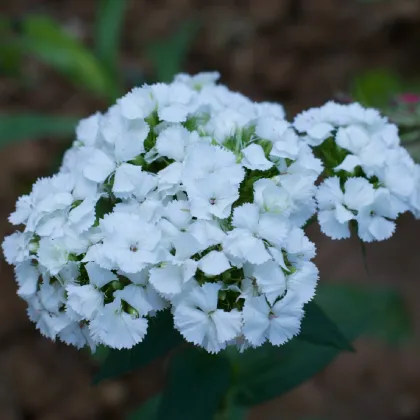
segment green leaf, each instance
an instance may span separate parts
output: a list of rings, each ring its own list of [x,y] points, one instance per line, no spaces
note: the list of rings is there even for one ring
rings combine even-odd
[[[53,67],[66,76],[73,82],[79,85],[83,86],[89,90],[107,97],[113,97],[116,93],[116,85],[98,59],[80,42],[71,36],[65,31],[53,20],[46,16],[35,16],[27,16],[22,22],[22,26],[21,35],[17,41],[21,48],[28,53],[35,55],[40,60]]]
[[[314,301],[312,301],[305,305],[305,316],[302,322],[301,331],[297,338],[310,343],[315,344],[332,347],[339,350],[345,350],[355,352],[354,348],[344,335],[341,332],[337,326]]]
[[[174,356],[170,366],[167,386],[164,391],[158,413],[157,420],[213,420],[216,413],[229,388],[231,376],[229,361],[221,355],[212,355],[201,349],[189,348]]]
[[[139,408],[133,412],[128,416],[127,420],[156,420],[157,415],[157,411],[159,407],[162,395],[158,394],[148,400]]]
[[[94,378],[93,382],[98,383],[103,380],[116,377],[147,365],[156,358],[162,356],[179,344],[183,341],[182,336],[173,328],[173,318],[169,311],[162,311],[155,317],[150,319],[147,334],[144,340],[131,349],[115,350],[111,350],[100,370]]]
[[[117,78],[117,70],[119,43],[127,2],[126,0],[97,0],[97,11],[95,33],[95,49],[97,57],[100,59],[110,75]]]
[[[191,20],[184,23],[178,30],[167,39],[150,44],[146,49],[146,53],[148,57],[152,62],[154,66],[156,79],[161,82],[170,82],[175,74],[181,71],[182,67],[199,27],[199,23],[195,20]]]
[[[34,139],[47,136],[56,137],[70,137],[74,132],[75,126],[78,122],[78,118],[72,117],[29,114],[14,114],[10,115],[0,115],[0,147],[23,140]]]
[[[352,91],[352,97],[366,107],[383,108],[387,106],[394,95],[401,92],[402,84],[398,76],[391,72],[383,70],[369,70],[355,79]]]
[[[321,285],[317,299],[318,304],[337,322],[341,329],[354,335],[356,331],[351,323],[349,323],[349,317],[342,313],[346,310],[351,310],[354,317],[365,322],[365,332],[366,334],[383,340],[392,345],[399,344],[409,339],[413,336],[413,329],[409,314],[406,308],[403,298],[394,289],[376,285],[368,286],[364,286],[348,283],[341,284],[329,284]],[[366,317],[366,308],[370,308],[370,316]]]

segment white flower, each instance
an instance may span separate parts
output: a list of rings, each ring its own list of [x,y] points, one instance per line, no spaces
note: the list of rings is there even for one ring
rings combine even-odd
[[[60,238],[56,239],[42,238],[39,243],[38,255],[38,259],[39,263],[43,266],[53,275],[58,274],[61,269],[65,266],[68,261],[69,253],[65,244],[64,240]]]
[[[35,295],[37,290],[40,273],[35,265],[29,260],[26,260],[19,264],[15,266],[15,274],[16,280],[19,286],[18,292],[17,292],[20,297],[27,299]]]
[[[161,83],[150,86],[158,106],[158,112],[159,118],[165,121],[173,123],[182,122],[186,121],[188,114],[194,111],[194,105],[195,93],[193,90],[182,83],[175,83],[168,85]]]
[[[327,179],[319,188],[317,194],[317,199],[319,208],[318,219],[320,223],[321,229],[324,233],[334,239],[340,239],[350,237],[350,232],[348,222],[355,219],[359,211],[371,205],[374,201],[375,191],[372,185],[365,178],[351,178],[346,181],[344,185],[344,192],[341,190],[339,177],[333,177]]]
[[[233,185],[238,185],[244,179],[244,171],[241,165],[237,164],[235,155],[230,151],[217,146],[210,145],[205,143],[197,143],[189,151],[184,162],[184,183],[188,184],[191,180],[206,179],[209,175],[213,175]]]
[[[301,320],[303,316],[302,304],[295,301],[294,296],[290,295],[286,295],[283,299],[280,300],[271,307],[267,302],[264,296],[255,297],[246,300],[243,311],[243,320],[244,324],[243,331],[245,338],[254,346],[259,346],[264,343],[267,339],[274,345],[279,345],[283,344],[299,333]]]
[[[218,174],[211,174],[205,178],[195,180],[189,183],[186,188],[191,207],[191,214],[195,217],[203,219],[210,219],[214,216],[223,219],[227,218],[230,214],[232,205],[239,197],[238,187],[230,182],[226,182],[225,178]]]
[[[194,132],[189,132],[187,129],[180,125],[173,125],[161,131],[156,141],[156,149],[159,155],[167,157],[181,163],[184,160],[188,146],[199,141],[198,133]]]
[[[158,267],[150,269],[150,282],[156,290],[164,296],[173,296],[179,294],[182,290],[184,285],[193,278],[197,268],[197,263],[192,260],[187,260],[183,263],[164,263],[162,267]]]
[[[247,203],[234,209],[232,224],[235,228],[226,237],[223,242],[223,247],[226,252],[234,257],[240,258],[254,264],[261,264],[267,261],[271,258],[266,248],[264,240],[274,244],[281,244],[286,237],[289,228],[287,220],[275,214],[269,213],[259,214],[258,205]]]
[[[301,228],[316,211],[315,196],[317,191],[320,220],[326,215],[345,230],[349,219],[358,224],[359,234],[365,240],[385,238],[399,213],[410,209],[420,214],[420,190],[415,187],[420,171],[400,147],[397,131],[376,113],[358,106],[344,107],[332,103],[296,118],[295,127],[285,120],[282,105],[266,102],[258,103],[217,83],[218,73],[203,73],[193,76],[179,74],[171,84],[142,85],[121,98],[103,114],[97,113],[81,121],[76,128],[76,139],[65,155],[58,174],[35,182],[31,193],[20,198],[9,220],[23,229],[3,240],[3,254],[14,267],[19,296],[28,301],[28,315],[43,335],[78,347],[104,345],[114,349],[131,348],[142,341],[147,333],[148,319],[166,308],[172,313],[175,326],[187,340],[214,353],[233,345],[242,350],[268,340],[279,345],[298,333],[303,304],[313,298],[318,277],[317,269],[310,261],[315,255],[315,248]],[[328,180],[317,190],[316,182],[323,169],[323,161],[315,157],[310,145],[317,144],[341,131],[342,142],[354,143],[348,127],[355,127],[368,135],[369,143],[347,151],[351,157],[341,164],[350,170],[356,164],[362,167],[364,180]],[[260,309],[253,315],[254,306]]]
[[[26,260],[30,255],[31,249],[30,242],[34,236],[30,233],[16,232],[6,237],[5,238],[2,244],[2,248],[6,261],[10,264],[15,264],[20,263]]]
[[[220,285],[212,283],[207,283],[202,286],[194,289],[187,295],[181,303],[176,306],[174,313],[174,320],[176,328],[179,330],[186,340],[198,345],[202,346],[212,353],[217,353],[225,347],[226,342],[239,335],[242,325],[242,314],[236,310],[228,312],[217,308],[218,296]]]
[[[144,318],[124,312],[122,308],[122,301],[117,298],[112,303],[106,304],[103,308],[89,324],[89,328],[92,338],[96,341],[116,349],[130,348],[142,341],[147,331],[148,321]]]
[[[66,289],[67,295],[67,306],[82,319],[90,320],[96,316],[99,311],[103,308],[104,298],[103,293],[93,286],[94,285],[68,285]]]
[[[121,108],[121,113],[123,117],[131,120],[134,119],[144,119],[148,117],[154,110],[156,106],[156,102],[153,96],[153,92],[149,86],[142,86],[144,87],[136,88],[132,89],[129,93],[122,97],[118,102]]]

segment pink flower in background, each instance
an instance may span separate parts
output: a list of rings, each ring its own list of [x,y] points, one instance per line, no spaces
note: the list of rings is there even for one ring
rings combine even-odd
[[[407,92],[409,93],[404,93],[399,95],[397,98],[398,102],[400,102],[408,105],[411,104],[418,104],[420,101],[420,95],[413,93]]]

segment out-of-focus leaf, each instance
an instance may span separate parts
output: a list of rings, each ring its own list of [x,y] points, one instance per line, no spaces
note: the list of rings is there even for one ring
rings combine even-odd
[[[398,76],[390,72],[383,70],[371,70],[357,77],[354,83],[352,91],[352,97],[363,105],[367,107],[382,108],[386,107],[393,96],[402,91],[402,84]]]
[[[305,305],[305,316],[302,322],[301,332],[298,337],[299,340],[307,341],[307,342],[318,345],[329,346],[339,350],[342,350],[354,352],[354,348],[344,335],[341,332],[338,327],[325,313],[314,301],[312,301]]]
[[[145,402],[141,407],[137,409],[128,416],[127,420],[156,420],[157,416],[157,411],[159,407],[162,395],[158,394]]]
[[[175,355],[171,361],[167,385],[162,395],[161,403],[159,407],[157,420],[213,420],[216,413],[229,388],[231,376],[231,372],[228,359],[222,355],[212,355],[199,348],[189,348]]]
[[[249,410],[245,407],[241,406],[231,403],[221,415],[220,420],[246,420],[248,413]],[[216,420],[219,420],[219,418],[216,417]]]
[[[71,36],[54,21],[46,16],[28,16],[21,22],[21,34],[17,41],[18,45],[26,52],[34,55],[39,59],[55,68],[58,71],[69,77],[72,82],[82,85],[89,90],[107,97],[111,97],[115,96],[116,86],[99,60],[81,43]]]
[[[182,66],[194,39],[199,27],[199,23],[195,20],[191,20],[186,22],[173,34],[168,38],[157,42],[152,43],[147,47],[146,52],[149,58],[152,62],[154,66],[156,80],[163,82],[170,82],[175,74],[182,70]]]
[[[334,319],[343,331],[349,331],[355,333],[355,329],[351,330],[352,326],[344,312],[346,310],[350,310],[362,320],[368,307],[372,315],[365,318],[365,333],[386,341],[390,344],[398,344],[412,337],[413,331],[409,316],[402,298],[394,289],[376,286],[362,286],[349,283],[344,284],[335,284],[321,285],[317,299],[318,304],[328,312],[333,320]]]
[[[97,0],[97,10],[95,34],[95,48],[97,56],[102,62],[104,66],[112,77],[116,78],[117,76],[118,55],[120,36],[127,4],[127,0]]]
[[[115,350],[111,350],[100,370],[94,378],[93,382],[98,383],[103,380],[116,377],[131,371],[145,366],[155,359],[165,354],[183,341],[182,337],[174,328],[173,323],[173,319],[169,311],[161,311],[157,316],[150,319],[147,334],[144,340],[131,349]]]
[[[69,137],[73,134],[76,123],[77,124],[78,118],[62,116],[22,114],[14,114],[10,115],[0,115],[0,147],[4,147],[5,145],[19,141],[31,139],[35,139],[40,137],[51,136],[55,138]]]

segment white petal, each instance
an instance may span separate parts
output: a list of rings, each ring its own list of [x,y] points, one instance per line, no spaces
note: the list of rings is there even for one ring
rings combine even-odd
[[[354,155],[347,155],[341,164],[334,168],[335,171],[343,170],[347,172],[353,172],[356,167],[361,165],[361,161],[360,158]]]
[[[272,310],[274,315],[270,322],[268,337],[270,342],[275,345],[279,345],[283,344],[299,333],[300,331],[301,320],[304,314],[301,302],[292,295],[290,294],[275,304]]]
[[[79,286],[77,285],[68,285],[66,289],[67,293],[67,300],[66,305],[68,306],[75,312],[87,320],[91,320],[103,307],[103,293],[96,289],[94,286],[90,285]]]
[[[186,340],[197,345],[202,345],[205,337],[211,327],[211,322],[209,316],[201,310],[195,309],[182,304],[175,308],[174,315],[174,324],[175,326]]]
[[[234,209],[232,223],[234,227],[246,229],[252,233],[256,233],[258,228],[259,214],[259,210],[257,205],[252,203],[246,203]]]
[[[25,261],[15,266],[15,272],[16,280],[19,286],[18,292],[17,292],[20,297],[27,299],[35,294],[37,290],[38,282],[40,274],[36,267],[29,261]]]
[[[224,253],[214,250],[209,253],[199,260],[198,265],[201,271],[208,275],[215,276],[220,274],[230,269],[231,267],[228,259]]]
[[[98,182],[103,182],[114,170],[116,166],[114,160],[101,150],[95,148],[91,153],[91,154],[84,168],[83,173],[85,177],[92,181]]]
[[[266,296],[269,303],[273,304],[275,300],[279,297],[283,295],[286,290],[286,281],[285,276],[281,268],[275,261],[269,261],[263,264],[255,266],[253,274],[261,290]]]
[[[243,318],[244,322],[243,333],[247,340],[254,346],[260,346],[266,339],[266,333],[269,326],[269,321],[268,317],[270,312],[270,308],[264,296],[247,299],[243,309]]]
[[[315,125],[310,128],[307,132],[309,136],[318,141],[323,141],[328,138],[331,134],[331,133],[334,128],[331,124],[325,123],[322,122]]]
[[[182,266],[179,266],[171,264],[167,264],[161,268],[152,268],[150,271],[150,282],[156,290],[164,295],[175,295],[181,292],[184,281],[183,271]]]
[[[322,232],[326,235],[333,239],[342,239],[350,237],[350,231],[348,223],[341,224],[336,218],[335,211],[331,210],[324,210],[318,212],[318,219],[320,226]]]
[[[144,287],[135,285],[128,285],[123,288],[125,289],[115,291],[114,296],[115,297],[122,300],[127,302],[131,306],[138,311],[140,316],[144,316],[151,312],[154,308],[149,301]]]
[[[101,288],[105,285],[112,281],[117,281],[118,277],[112,272],[106,269],[102,268],[97,264],[93,262],[88,262],[85,266],[86,270],[88,274],[90,283],[94,285],[99,288]]]
[[[236,337],[240,334],[242,326],[242,313],[235,309],[229,312],[218,309],[210,316],[215,325],[216,331],[217,339],[219,343],[223,343]]]
[[[362,206],[367,206],[373,203],[375,192],[373,186],[364,178],[357,177],[348,179],[345,184],[345,203],[349,209],[359,210]]]
[[[134,190],[139,183],[139,181],[142,175],[142,170],[140,166],[130,165],[132,164],[123,163],[116,169],[113,187],[113,191],[116,193],[125,193],[134,191]]]
[[[115,144],[115,156],[118,162],[125,162],[129,161],[133,159],[140,154],[144,152],[144,142],[149,132],[149,127],[147,123],[142,120],[131,120],[128,128],[124,135],[118,138]]]
[[[148,323],[145,318],[136,318],[126,313],[121,311],[120,307],[121,303],[117,298],[113,303],[105,305],[104,309],[90,322],[89,327],[93,339],[99,341],[112,348],[120,349],[125,348],[129,349],[143,340],[147,330]]]
[[[244,157],[242,160],[242,165],[249,169],[254,170],[259,170],[264,171],[270,169],[274,164],[268,160],[265,156],[264,151],[260,145],[255,144],[251,144],[242,150]]]
[[[305,303],[309,302],[314,296],[318,279],[318,270],[316,266],[311,262],[305,262],[302,266],[298,268],[296,272],[287,277],[287,290],[291,292],[298,297],[298,299]]]

